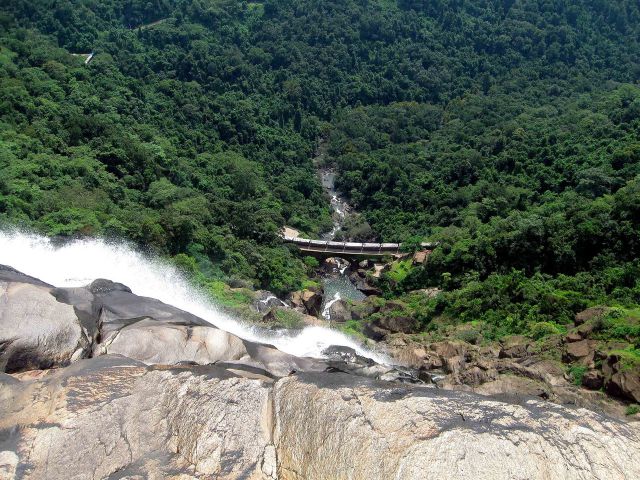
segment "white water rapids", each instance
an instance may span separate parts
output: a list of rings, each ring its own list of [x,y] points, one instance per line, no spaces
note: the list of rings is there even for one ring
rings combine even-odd
[[[96,239],[76,240],[57,247],[47,237],[16,231],[0,231],[0,264],[11,266],[17,270],[58,287],[71,287],[84,286],[96,279],[102,278],[125,284],[137,295],[155,298],[200,317],[214,325],[247,340],[272,344],[280,350],[293,355],[321,358],[323,349],[333,345],[353,347],[358,354],[371,358],[380,363],[388,363],[387,359],[364,348],[351,338],[335,330],[322,327],[308,327],[298,332],[268,332],[237,320],[221,312],[207,296],[189,283],[176,268],[161,259],[148,256],[123,243],[114,243]]]

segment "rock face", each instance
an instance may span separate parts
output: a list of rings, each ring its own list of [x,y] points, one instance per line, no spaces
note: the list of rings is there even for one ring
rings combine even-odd
[[[2,367],[13,374],[0,373],[0,479],[229,479],[294,480],[455,478],[459,479],[640,478],[640,423],[626,423],[583,409],[572,409],[527,398],[505,403],[485,397],[418,384],[412,372],[374,362],[345,347],[328,347],[324,359],[293,357],[265,344],[246,341],[212,326],[198,317],[153,299],[136,296],[125,286],[101,279],[84,288],[58,289],[6,268],[0,270],[0,330]],[[496,378],[499,368],[526,371],[531,375],[528,394],[541,396],[534,376],[556,378],[539,365],[516,364],[495,354],[496,364],[482,363],[464,343],[443,342],[429,349],[415,348],[411,356],[449,373],[449,378],[476,384],[487,393],[503,393],[508,377]],[[624,360],[611,357],[604,380],[605,388],[637,389],[625,376]]]
[[[270,346],[254,344],[217,328],[200,318],[155,299],[137,296],[125,286],[106,280],[97,280],[88,286],[80,288],[55,288],[14,271],[4,268],[0,275],[0,370],[10,372],[65,366],[83,358],[108,354],[120,354],[147,364],[174,364],[182,362],[205,364],[220,362],[233,362],[265,369],[276,375],[285,375],[300,368],[323,369],[326,365],[309,359],[300,359],[279,351]]]
[[[0,459],[4,459],[5,478],[43,479],[143,478],[190,478],[251,479],[274,478],[275,459],[271,439],[271,382],[237,376],[219,367],[173,368],[152,368],[122,357],[105,356],[83,361],[34,381],[14,382],[7,376],[1,376],[0,411],[0,429],[7,431],[0,443]]]
[[[91,348],[91,343],[87,336],[87,332],[83,327],[72,306],[58,302],[52,294],[53,287],[4,266],[0,271],[0,371],[14,372],[29,369],[36,369],[67,365],[73,361],[88,355]]]
[[[585,410],[569,411],[559,406],[552,407],[533,401],[515,405],[467,394],[373,383],[365,380],[355,380],[347,375],[305,374],[280,380],[275,386],[275,442],[282,479],[315,479],[452,478],[461,479],[632,478],[640,473],[640,465],[633,450],[640,440],[638,426],[618,424]]]
[[[0,431],[0,471],[4,478],[39,479],[68,479],[119,478],[332,480],[340,478],[359,479],[485,478],[524,479],[563,478],[637,478],[640,473],[637,452],[640,447],[638,424],[625,424],[585,410],[572,410],[531,400],[519,406],[473,395],[371,380],[340,373],[305,373],[274,380],[256,369],[209,366],[152,367],[120,356],[108,355],[82,361],[44,375],[22,374],[21,380],[0,373]]]

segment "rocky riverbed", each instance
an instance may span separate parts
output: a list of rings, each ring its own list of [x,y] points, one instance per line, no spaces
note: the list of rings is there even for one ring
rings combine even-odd
[[[189,479],[260,479],[513,478],[637,478],[640,474],[640,430],[637,423],[626,423],[589,410],[563,407],[532,398],[506,399],[445,390],[422,384],[406,370],[373,362],[344,347],[327,349],[323,358],[303,358],[286,354],[269,345],[248,341],[214,327],[194,315],[153,299],[135,295],[126,286],[101,279],[81,288],[57,288],[4,266],[0,272],[0,368],[0,448],[0,477],[28,479],[164,478]]]

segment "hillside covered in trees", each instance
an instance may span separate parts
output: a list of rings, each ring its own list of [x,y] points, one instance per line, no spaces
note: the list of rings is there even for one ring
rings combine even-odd
[[[640,7],[635,0],[434,0],[270,0],[263,2],[220,0],[13,0],[1,6],[0,91],[0,221],[63,237],[90,235],[123,238],[167,256],[203,278],[252,284],[281,294],[301,288],[309,267],[277,237],[284,223],[314,237],[332,227],[330,211],[311,161],[321,138],[326,142],[328,161],[338,169],[338,185],[367,221],[369,239],[391,241],[426,239],[440,242],[427,263],[384,285],[387,297],[403,297],[423,329],[431,329],[434,318],[481,322],[487,336],[557,332],[580,308],[603,303],[634,312],[640,302]],[[445,289],[437,299],[414,301],[406,293],[426,286]],[[637,356],[639,314],[627,330],[615,334],[634,343]],[[75,54],[96,53],[89,64]]]

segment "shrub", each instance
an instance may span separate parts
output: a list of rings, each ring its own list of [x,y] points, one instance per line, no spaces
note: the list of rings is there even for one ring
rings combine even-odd
[[[636,404],[632,404],[627,407],[625,414],[629,416],[632,415],[636,415],[634,414],[640,413],[640,405]]]
[[[580,386],[582,385],[583,378],[587,370],[587,367],[583,365],[572,365],[569,369],[569,374],[572,380],[573,384]]]
[[[279,309],[275,310],[276,325],[288,329],[298,329],[303,327],[303,323],[301,314],[295,311],[291,310]]]
[[[531,337],[537,340],[541,339],[549,335],[559,334],[563,332],[560,326],[554,323],[550,322],[537,322],[532,325],[530,329],[530,333]]]
[[[318,268],[320,264],[318,260],[314,257],[310,256],[305,256],[303,260],[305,265],[309,268],[312,269]]]

